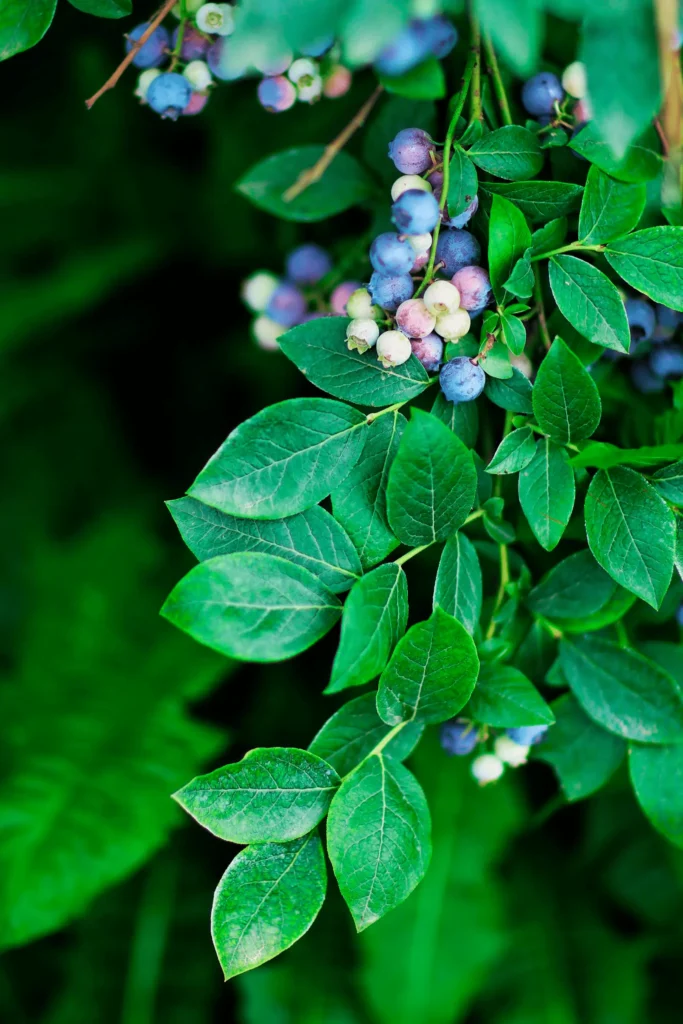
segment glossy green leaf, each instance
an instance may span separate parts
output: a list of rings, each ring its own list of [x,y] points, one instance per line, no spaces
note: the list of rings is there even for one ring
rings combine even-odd
[[[196,640],[224,654],[243,660],[266,662],[282,660],[307,649],[329,631],[341,614],[341,605],[335,595],[307,570],[289,561],[267,554],[250,552],[219,556],[197,565],[175,586],[161,610],[162,615]]]
[[[464,150],[457,146],[453,151],[450,164],[449,185],[447,204],[449,214],[451,218],[461,215],[472,202],[478,192],[478,178],[476,168]]]
[[[601,413],[601,402],[596,384],[581,362],[561,338],[555,338],[539,367],[533,390],[533,409],[538,425],[554,440],[562,444],[575,443],[591,436],[599,425]]]
[[[590,341],[601,346],[621,352],[628,351],[630,344],[629,330],[623,303],[616,288],[604,274],[586,261],[566,254],[551,258],[549,265],[550,285],[559,309],[573,327]]]
[[[415,100],[433,100],[442,99],[446,94],[446,82],[441,63],[435,57],[431,57],[400,76],[389,76],[378,72],[378,78],[380,82],[389,93]]]
[[[596,125],[591,122],[579,131],[570,142],[570,147],[606,173],[621,181],[633,183],[647,182],[657,177],[662,170],[662,160],[659,154],[659,142],[654,128],[649,129],[627,147],[623,158],[616,157],[609,143],[602,136]]]
[[[515,125],[510,125],[492,131],[473,144],[469,151],[469,156],[479,168],[498,177],[514,181],[523,181],[538,174],[543,165],[543,156],[537,137],[525,128]]]
[[[555,565],[537,586],[532,589],[527,598],[527,605],[533,613],[552,620],[582,618],[590,616],[600,611],[615,594],[617,586],[611,578],[598,564],[589,550],[585,549],[569,556]]]
[[[524,350],[527,338],[525,324],[517,317],[506,312],[501,314],[502,340],[513,355],[520,355]],[[506,288],[511,282],[507,279]]]
[[[562,670],[574,694],[586,713],[603,728],[627,739],[658,744],[683,741],[683,697],[677,684],[671,676],[652,661],[634,651],[593,636],[569,641],[565,638],[560,645],[561,664]]]
[[[537,65],[543,33],[542,10],[533,0],[517,0],[514,4],[501,0],[476,0],[475,6],[483,29],[489,32],[498,51],[503,55],[505,63],[511,67],[521,76],[531,74]]]
[[[555,218],[533,232],[532,237],[532,256],[537,256],[555,249],[561,247],[565,240],[568,229],[568,222],[565,216]]]
[[[533,293],[534,283],[534,274],[531,262],[532,247],[529,246],[522,257],[518,259],[504,285],[506,291],[521,299],[529,299]],[[521,345],[513,346],[510,341],[506,339],[506,343],[516,355],[523,350],[526,332],[523,324],[518,324],[518,334],[520,327],[523,338]],[[501,318],[504,335],[506,330],[506,319],[510,319],[510,309]]]
[[[547,438],[538,441],[534,458],[519,474],[519,498],[522,509],[537,540],[545,550],[551,551],[558,545],[571,516],[575,498],[575,487],[574,476],[566,451]]]
[[[532,223],[538,223],[562,217],[577,210],[581,202],[583,187],[577,184],[555,181],[518,181],[510,183],[490,182],[481,183],[481,190],[493,195],[497,194],[515,204]],[[547,251],[556,246],[549,246],[539,251]]]
[[[492,287],[499,302],[504,300],[504,285],[516,263],[531,245],[531,233],[523,214],[515,205],[498,195],[493,195],[489,226],[489,246],[488,250],[489,270]]]
[[[430,414],[414,409],[389,473],[387,492],[387,506],[389,523],[394,533],[403,543],[416,546],[444,539],[461,526],[473,506],[476,490],[476,473],[470,452],[453,432],[441,421]]]
[[[673,555],[676,527],[673,513],[656,491],[639,473],[623,467],[599,471],[592,480],[585,499],[585,518],[588,541],[592,552],[598,562],[620,585],[640,597],[653,607],[659,607],[670,584],[673,567]]]
[[[510,362],[510,352],[505,344],[498,338],[489,350],[481,354],[480,361],[480,365],[487,375],[487,377],[491,377],[501,380],[509,380],[513,375],[513,368]]]
[[[533,411],[532,404],[532,385],[525,375],[517,369],[513,368],[512,376],[506,380],[498,380],[488,376],[485,387],[485,394],[494,404],[508,411],[530,415]]]
[[[666,225],[649,228],[634,233],[611,243],[605,251],[605,257],[616,272],[631,286],[654,300],[676,310],[683,311],[683,229]]]
[[[467,537],[460,531],[449,538],[443,549],[436,576],[433,603],[461,622],[469,633],[473,636],[481,613],[483,588],[481,568],[476,550]]]
[[[621,182],[607,175],[596,166],[591,166],[587,179],[579,219],[578,234],[583,243],[593,245],[609,242],[635,228],[645,208],[646,198],[646,190],[644,184],[632,184]]]
[[[120,18],[130,14],[132,10],[132,0],[69,0],[72,6],[84,13],[99,17],[114,19]]]
[[[463,442],[469,448],[473,448],[477,440],[479,428],[479,418],[477,402],[454,403],[447,400],[440,390],[431,409],[431,413],[447,425]]]
[[[353,587],[344,606],[340,643],[334,660],[330,682],[325,692],[330,693],[367,683],[382,672],[396,643],[405,631],[408,614],[408,593],[405,572],[393,562],[379,566],[361,578]]]
[[[429,384],[428,374],[414,356],[402,365],[385,369],[378,360],[374,349],[362,354],[348,349],[346,342],[346,327],[350,320],[340,317],[324,317],[294,327],[279,339],[280,348],[314,385],[338,398],[370,407],[380,407],[407,400],[420,394]]]
[[[212,937],[226,980],[266,962],[294,944],[310,928],[324,902],[327,881],[325,861],[322,844],[316,832],[292,842],[255,844],[241,851],[232,861],[220,881],[215,894],[212,915]]]
[[[683,744],[653,746],[634,743],[629,750],[629,771],[636,797],[643,811],[654,827],[674,845],[683,848]]]
[[[486,469],[486,472],[499,475],[513,474],[525,468],[532,460],[536,452],[536,438],[530,428],[525,427],[513,431],[503,439]]]
[[[0,62],[33,46],[42,39],[53,21],[57,0],[4,0],[0,12]]]
[[[530,681],[515,667],[497,662],[484,662],[481,666],[477,683],[466,710],[466,715],[478,723],[504,728],[542,724],[549,725],[554,722],[553,712]]]
[[[683,460],[672,465],[667,466],[655,472],[653,476],[652,481],[657,491],[667,500],[677,505],[683,505]]]
[[[576,468],[592,467],[606,469],[626,464],[648,467],[679,458],[683,453],[683,444],[668,444],[653,446],[644,446],[634,449],[621,449],[614,445],[603,442],[591,442],[584,446],[579,454],[572,457],[572,465]]]
[[[366,417],[356,409],[330,399],[300,398],[281,402],[266,408],[238,426],[202,470],[188,492],[193,497],[226,513],[240,517],[263,519],[277,519],[298,513],[320,501],[345,480],[362,453],[367,428]]]
[[[574,617],[569,619],[555,618],[552,622],[563,631],[567,633],[586,633],[598,631],[623,619],[626,614],[636,601],[636,596],[618,585],[609,600],[596,612],[582,617]]]
[[[178,803],[200,824],[221,839],[241,844],[288,841],[300,838],[312,830],[326,814],[333,796],[341,781],[336,771],[324,760],[310,752],[294,748],[275,747],[251,749],[240,762],[226,765],[207,774],[196,777],[173,796]]]
[[[383,754],[370,757],[344,781],[332,802],[327,821],[327,849],[341,892],[351,911],[357,930],[361,931],[402,902],[424,877],[431,857],[430,817],[426,799],[418,782],[404,766]]]
[[[426,723],[438,723],[455,715],[466,703],[476,682],[479,663],[473,640],[460,622],[437,606],[428,620],[413,625],[398,643],[387,667],[381,675],[377,697],[377,709],[382,720],[391,725],[414,720]]]

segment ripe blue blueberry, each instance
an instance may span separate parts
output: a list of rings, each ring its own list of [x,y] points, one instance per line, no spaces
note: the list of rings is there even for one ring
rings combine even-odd
[[[285,76],[265,77],[259,84],[257,91],[257,96],[260,103],[266,110],[272,113],[282,112],[293,106],[297,98],[296,88]]]
[[[321,247],[312,243],[302,245],[294,249],[288,256],[286,260],[286,272],[289,279],[298,284],[316,284],[332,267],[332,262],[328,253]]]
[[[419,22],[415,29],[426,37],[430,52],[439,59],[444,59],[452,50],[458,41],[458,34],[456,28],[448,19],[441,15],[437,15]]]
[[[444,264],[443,269],[445,274],[451,277],[464,267],[478,264],[481,254],[481,250],[478,240],[470,233],[461,229],[448,229],[440,233],[436,249],[436,262]]]
[[[165,58],[166,52],[170,47],[170,37],[166,27],[158,26],[132,59],[132,64],[138,68],[145,69],[159,66]],[[149,23],[144,23],[135,27],[129,32],[126,42],[126,53],[130,52],[134,44],[149,27]]]
[[[176,120],[187,106],[191,98],[192,90],[190,83],[184,76],[175,72],[168,72],[160,75],[152,81],[147,92],[146,100],[150,107],[164,118]]]
[[[534,726],[519,727],[506,729],[506,735],[517,744],[526,747],[540,743],[548,729],[548,725],[532,725]]]
[[[484,388],[486,379],[485,374],[480,366],[467,357],[455,357],[445,364],[441,370],[439,380],[441,389],[446,399],[456,404],[474,400],[480,395]]]
[[[683,603],[679,605],[679,606],[676,612],[676,620],[679,626],[683,627]]]
[[[431,48],[429,35],[420,29],[418,22],[410,22],[380,54],[375,63],[375,68],[382,74],[389,76],[399,76],[410,70],[425,59],[430,53]]]
[[[668,340],[673,334],[680,323],[681,317],[680,313],[661,304],[656,304],[656,317],[657,323],[653,337],[653,341],[659,341]]]
[[[635,360],[630,367],[630,373],[633,385],[641,394],[652,394],[661,393],[665,388],[665,384],[664,380],[653,372],[647,360]]]
[[[411,189],[402,193],[392,205],[392,220],[402,234],[419,235],[431,232],[438,222],[440,215],[439,205],[431,192],[415,189]]]
[[[554,103],[563,100],[564,93],[561,82],[557,76],[550,72],[540,72],[525,82],[522,91],[522,102],[526,110],[534,116],[552,114],[554,107]]]
[[[374,239],[370,248],[369,257],[374,270],[386,276],[408,274],[412,268],[415,258],[415,254],[412,247],[406,239],[401,239],[397,233],[385,232]]]
[[[408,274],[403,274],[392,276],[383,275],[376,271],[371,276],[368,289],[373,302],[387,311],[395,312],[401,303],[412,297],[414,286],[412,277]]]
[[[306,313],[306,301],[304,296],[294,285],[283,281],[273,292],[266,308],[266,315],[274,321],[286,327],[291,327],[301,322]]]
[[[479,204],[478,196],[475,195],[464,211],[456,217],[446,218],[447,225],[452,228],[461,229],[469,222],[473,215],[477,212]]]
[[[389,145],[389,157],[400,172],[404,174],[420,174],[427,170],[432,164],[430,153],[435,149],[435,145],[428,133],[418,128],[408,128],[400,131]]]
[[[651,304],[644,299],[634,298],[627,298],[624,304],[630,331],[632,343],[650,340],[655,330],[656,324],[655,312]],[[631,351],[635,347],[631,344]]]
[[[440,741],[442,749],[451,756],[464,756],[470,754],[476,746],[478,741],[478,735],[477,730],[473,723],[463,719],[456,718],[443,723],[440,732]]]
[[[485,269],[478,266],[467,266],[459,270],[452,278],[452,283],[458,290],[460,294],[460,306],[469,312],[472,318],[480,313],[491,302],[492,294],[489,275]]]
[[[654,374],[661,378],[678,377],[683,376],[683,350],[680,346],[668,344],[670,345],[659,345],[653,349],[650,355],[650,367]]]

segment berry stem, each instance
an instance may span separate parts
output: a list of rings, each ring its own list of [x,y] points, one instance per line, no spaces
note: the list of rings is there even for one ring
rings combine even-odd
[[[407,561],[430,546],[433,542],[429,542],[429,543],[415,547],[407,552],[405,554],[394,560],[394,564],[401,566]]]
[[[496,628],[496,617],[501,607],[504,600],[507,586],[510,580],[509,569],[509,561],[507,545],[499,544],[500,564],[500,582],[494,603],[488,628],[486,634],[486,640],[490,639],[494,636]]]
[[[536,255],[531,257],[531,262],[537,262],[543,259],[549,258],[555,255],[577,250],[586,251],[593,251],[602,252],[605,248],[605,244],[589,245],[584,245],[581,241],[577,241],[547,252]]]
[[[86,107],[90,110],[95,102],[107,91],[115,87],[126,68],[130,65],[136,54],[145,43],[175,5],[176,0],[165,0],[164,4],[159,9],[150,22],[147,29],[133,45],[131,49],[112,74],[94,95],[85,101]]]
[[[505,125],[512,125],[513,122],[505,88],[501,76],[497,58],[489,33],[484,33],[483,38],[483,43],[486,57],[487,67],[487,72],[492,82],[494,91],[500,108],[503,120]]]
[[[471,13],[471,48],[474,58],[472,70],[471,111],[471,120],[476,121],[483,122],[482,98],[481,83],[481,35],[478,21],[475,16]]]
[[[180,12],[180,19],[176,43],[173,50],[171,62],[168,70],[170,72],[174,71],[180,59],[185,29],[187,21],[186,4],[186,0],[179,0]]]
[[[552,343],[548,327],[543,299],[541,280],[539,266],[533,267],[534,275],[534,299],[537,307],[539,326],[541,337],[546,350],[550,349]]]

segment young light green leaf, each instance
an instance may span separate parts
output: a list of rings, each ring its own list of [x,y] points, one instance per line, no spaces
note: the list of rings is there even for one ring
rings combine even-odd
[[[161,610],[162,615],[196,640],[226,655],[248,661],[269,662],[288,658],[310,647],[329,631],[341,614],[341,605],[335,595],[307,570],[289,561],[267,554],[250,552],[219,556],[197,565],[176,585]]]
[[[648,228],[613,242],[605,250],[605,257],[616,272],[631,286],[654,300],[676,310],[683,311],[683,229],[666,225]]]
[[[330,682],[324,692],[333,693],[369,682],[382,672],[396,643],[405,631],[408,614],[408,593],[405,572],[393,562],[379,566],[361,578],[353,587],[344,605],[340,643],[334,660]]]
[[[539,745],[533,749],[533,756],[552,765],[556,772],[567,800],[571,802],[587,797],[602,787],[614,773],[626,754],[626,745],[623,739],[597,725],[584,712],[573,694],[565,694],[550,705],[557,721]]]
[[[466,710],[466,716],[479,723],[504,728],[542,724],[549,725],[554,722],[553,712],[530,681],[517,668],[497,662],[484,662],[481,666],[477,683]]]
[[[609,731],[628,739],[655,744],[683,742],[683,698],[677,684],[671,676],[651,660],[634,651],[593,636],[587,636],[569,642],[565,637],[560,644],[561,667],[568,683],[582,707],[593,720]]]
[[[676,846],[683,848],[683,744],[653,746],[634,743],[629,750],[629,771],[635,793],[642,810],[657,830]]]
[[[361,573],[361,566],[356,548],[342,526],[325,510],[318,505],[283,520],[265,520],[239,519],[221,512],[189,496],[166,503],[187,546],[201,562],[220,555],[246,551],[262,552],[285,558],[308,569],[335,593],[348,590]]]
[[[524,427],[513,431],[503,439],[486,469],[488,473],[504,475],[518,472],[526,467],[532,460],[536,452],[536,438],[529,427]]]
[[[380,407],[407,400],[418,395],[428,386],[429,378],[426,371],[414,356],[400,366],[384,368],[372,350],[362,354],[348,349],[346,341],[346,327],[350,320],[340,317],[325,317],[302,324],[289,331],[279,339],[280,348],[314,385],[338,398],[365,406]]]
[[[528,378],[517,369],[513,368],[512,376],[506,380],[498,380],[488,376],[485,387],[485,394],[494,404],[508,411],[529,415],[533,414],[532,401],[532,386]]]
[[[656,471],[653,476],[653,483],[657,491],[667,500],[677,505],[683,505],[683,460],[671,465]]]
[[[379,718],[376,707],[376,694],[372,692],[362,695],[344,704],[321,728],[309,745],[309,750],[325,760],[341,776],[346,776],[389,734],[390,727]],[[406,724],[384,747],[385,754],[398,762],[408,757],[418,743],[424,728],[422,724],[414,722]]]
[[[389,523],[395,535],[405,544],[414,545],[428,544],[438,540],[443,540],[462,525],[473,505],[476,491],[476,473],[470,452],[446,425],[430,414],[414,409],[389,473],[387,492],[387,506]]]
[[[498,195],[493,195],[489,227],[489,242],[488,253],[491,284],[499,304],[504,298],[504,286],[515,264],[531,245],[531,233],[523,214],[515,205]]]
[[[321,500],[346,479],[362,452],[367,426],[366,417],[356,409],[330,399],[300,398],[278,403],[263,410],[237,427],[203,469],[188,492],[193,497],[226,513],[240,517],[263,519],[277,519],[303,511]]]
[[[560,311],[578,332],[594,343],[619,352],[627,352],[630,345],[629,329],[623,303],[615,286],[602,272],[585,261],[569,255],[561,255],[551,258],[549,265],[550,286]]]
[[[533,247],[529,246],[522,257],[515,263],[508,278],[504,283],[504,289],[518,298],[527,299],[532,296],[534,285],[534,275],[530,257],[533,252]],[[502,315],[503,327],[505,332],[505,314]],[[514,353],[515,349],[508,343]]]
[[[477,194],[478,186],[478,180],[476,168],[464,150],[457,146],[453,151],[450,164],[449,187],[447,201],[448,211],[451,218],[458,216],[463,213],[472,202]]]
[[[580,213],[578,233],[583,243],[593,245],[609,242],[635,228],[644,210],[646,201],[646,190],[644,184],[632,184],[621,182],[605,174],[594,164],[589,170]]]
[[[575,487],[574,476],[566,451],[548,438],[543,438],[537,442],[535,457],[521,472],[519,478],[519,498],[522,509],[537,540],[545,550],[551,551],[558,545],[571,516],[575,498]]]
[[[415,100],[435,100],[443,98],[446,94],[446,85],[445,76],[440,62],[434,56],[429,58],[400,76],[389,76],[378,72],[378,78],[380,82],[389,93]]]
[[[463,442],[467,448],[473,448],[477,441],[479,426],[479,418],[477,402],[454,403],[447,400],[440,390],[431,409],[431,413],[447,425]]]
[[[673,554],[676,528],[674,514],[657,492],[639,473],[623,467],[616,467],[609,470],[600,470],[591,481],[585,500],[585,519],[588,542],[594,557],[614,580],[655,608],[659,607],[669,587],[673,569]]]
[[[0,62],[33,46],[42,39],[53,21],[57,0],[5,0],[0,11]]]
[[[591,436],[599,425],[601,413],[601,402],[596,384],[581,362],[561,338],[555,338],[551,347],[542,361],[535,380],[532,403],[535,417],[542,430],[560,444],[575,443]]]
[[[327,844],[329,856],[342,894],[351,911],[357,930],[361,931],[402,902],[425,876],[431,855],[430,818],[427,803],[419,783],[404,766],[383,754],[370,757],[344,780],[331,805],[327,822]]]
[[[420,721],[428,724],[442,722],[456,714],[466,703],[476,682],[479,663],[474,641],[460,622],[437,606],[428,620],[414,625],[398,643],[387,667],[381,675],[377,697],[377,709],[382,720],[392,726],[404,721]]]
[[[568,228],[568,222],[566,217],[560,217],[550,221],[542,227],[533,232],[532,237],[532,256],[540,255],[555,249],[561,247],[565,240]]]
[[[368,428],[362,455],[342,485],[332,492],[331,499],[335,518],[341,525],[354,543],[364,569],[369,568],[385,558],[399,543],[389,527],[386,510],[386,492],[389,470],[398,450],[400,440],[407,424],[405,419],[397,410],[373,421]]]
[[[509,125],[491,132],[484,136],[473,144],[469,151],[469,157],[482,169],[498,177],[514,181],[522,181],[538,174],[543,165],[543,154],[536,136],[527,129],[516,125]]]
[[[527,598],[527,605],[532,612],[550,620],[584,618],[599,612],[615,594],[617,586],[611,578],[598,564],[589,550],[585,549],[569,556],[554,566],[538,585],[532,589]]]
[[[609,143],[602,136],[594,122],[590,122],[573,137],[569,144],[571,149],[583,156],[606,173],[621,181],[635,183],[650,181],[658,176],[662,168],[662,159],[658,152],[659,146],[658,138],[654,128],[649,128],[637,139],[628,146],[622,159],[615,155]]]
[[[438,606],[462,623],[470,635],[474,634],[481,612],[483,586],[481,569],[475,548],[463,533],[458,532],[449,538],[442,552],[436,577],[433,602],[434,607]]]
[[[221,839],[242,844],[270,842],[285,842],[300,838],[312,830],[326,814],[333,796],[341,781],[336,771],[324,760],[312,753],[298,748],[252,748],[239,763],[229,764],[210,773],[196,777],[173,796],[178,803],[200,824]]]
[[[509,183],[493,182],[488,181],[480,185],[482,191],[492,195],[497,194],[515,204],[532,223],[539,223],[574,212],[580,205],[583,189],[582,185],[552,181],[522,181]],[[538,251],[546,251],[557,246],[550,245]]]
[[[212,937],[226,980],[266,962],[294,944],[312,925],[324,902],[327,881],[325,861],[322,844],[316,831],[290,843],[263,843],[247,847],[233,859],[220,881],[215,894],[212,913]]]
[[[524,350],[527,338],[525,324],[517,317],[504,310],[500,319],[502,334],[502,340],[513,355],[520,355]]]

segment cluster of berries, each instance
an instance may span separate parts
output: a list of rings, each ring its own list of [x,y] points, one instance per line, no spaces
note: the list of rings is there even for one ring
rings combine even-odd
[[[498,780],[505,771],[505,766],[518,767],[526,763],[530,747],[541,742],[549,726],[535,725],[507,729],[494,739],[494,753],[488,752],[478,756],[471,762],[471,773],[481,786]],[[463,718],[456,718],[442,724],[440,740],[443,751],[452,756],[466,756],[473,752],[476,746],[486,738],[486,730],[479,730],[474,723]]]
[[[575,61],[566,67],[561,78],[552,72],[544,71],[537,74],[526,81],[522,89],[521,98],[525,110],[536,119],[542,128],[559,126],[570,129],[573,134],[592,118],[592,108],[588,91],[586,68],[582,61]]]
[[[456,44],[458,37],[457,31],[451,22],[440,14],[426,18],[411,20],[408,24],[380,54],[374,65],[376,71],[383,75],[397,77],[405,74],[431,56],[442,59],[448,55]]]
[[[637,295],[624,298],[624,305],[629,325],[631,340],[628,356],[635,357],[630,369],[633,384],[641,393],[648,394],[663,392],[667,379],[683,377],[683,347],[674,341],[674,336],[683,318],[680,313],[660,304],[654,305],[642,296]],[[607,358],[618,359],[619,354],[610,352]]]

